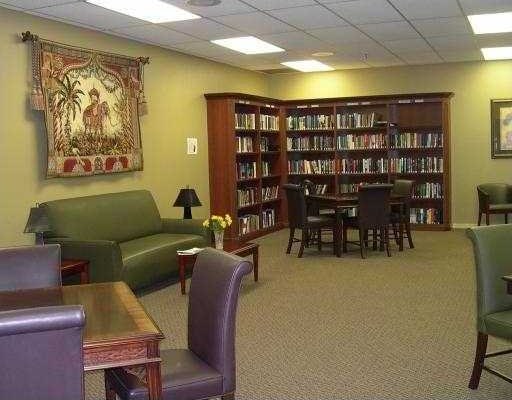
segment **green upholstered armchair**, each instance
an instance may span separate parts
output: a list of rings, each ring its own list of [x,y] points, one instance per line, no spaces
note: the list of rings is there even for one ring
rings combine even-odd
[[[209,233],[202,226],[202,221],[196,220],[168,219],[162,218],[150,192],[145,190],[132,191],[51,201],[41,204],[46,210],[49,217],[52,231],[45,238],[46,243],[60,243],[62,251],[62,257],[72,259],[84,259],[89,261],[90,282],[102,282],[123,280],[134,290],[146,287],[169,279],[177,275],[178,268],[176,251],[196,247],[203,247],[210,243]]]
[[[506,283],[501,279],[512,272],[512,225],[494,225],[496,226],[475,227],[467,230],[467,234],[473,244],[476,268],[477,288],[477,341],[474,365],[470,381],[469,388],[474,389],[478,387],[482,370],[485,370],[506,380],[512,382],[509,378],[488,366],[484,365],[485,358],[512,353],[512,349],[493,353],[486,353],[488,335],[510,340],[512,336],[512,295],[507,294]]]
[[[479,205],[478,225],[480,225],[482,214],[486,214],[486,225],[489,225],[489,218],[490,214],[505,214],[505,223],[508,223],[508,213],[512,213],[512,186],[504,183],[485,183],[477,186]]]

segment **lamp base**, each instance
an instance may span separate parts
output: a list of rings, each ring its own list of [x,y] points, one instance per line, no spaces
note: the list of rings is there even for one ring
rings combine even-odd
[[[184,219],[192,219],[191,207],[184,207],[183,218]]]

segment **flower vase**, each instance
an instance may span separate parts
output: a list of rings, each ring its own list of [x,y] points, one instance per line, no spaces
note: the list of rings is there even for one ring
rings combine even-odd
[[[224,230],[220,230],[218,231],[214,231],[215,244],[215,248],[220,250],[224,249],[223,248]]]

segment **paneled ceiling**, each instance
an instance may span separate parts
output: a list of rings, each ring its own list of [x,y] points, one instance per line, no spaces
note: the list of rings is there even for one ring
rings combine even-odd
[[[156,25],[80,1],[58,0],[0,0],[0,6],[67,23],[93,29],[247,69],[271,72],[284,70],[280,62],[311,58],[315,58],[337,69],[384,67],[388,66],[482,60],[480,47],[512,46],[512,34],[473,35],[466,15],[512,11],[512,0],[250,0],[223,0],[218,6],[204,7],[187,6],[186,0],[164,0],[169,3],[195,13],[204,18]],[[285,52],[262,55],[245,55],[211,44],[209,40],[252,35],[285,49]],[[333,52],[331,57],[311,57],[316,52]]]

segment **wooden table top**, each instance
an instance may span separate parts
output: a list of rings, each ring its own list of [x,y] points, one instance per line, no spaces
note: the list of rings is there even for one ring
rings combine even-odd
[[[351,193],[347,194],[339,195],[329,194],[325,194],[321,195],[317,194],[311,195],[307,195],[306,198],[308,200],[322,203],[326,203],[335,204],[341,207],[354,207],[358,205],[359,199],[357,193]],[[405,200],[406,196],[394,194],[391,194],[390,199],[390,204],[400,204]]]
[[[0,311],[15,309],[63,305],[83,305],[86,317],[86,323],[84,331],[84,349],[91,346],[118,341],[144,340],[150,338],[163,339],[164,335],[156,324],[146,312],[129,287],[123,282],[112,282],[66,286],[54,288],[36,289],[5,292],[0,292]]]

